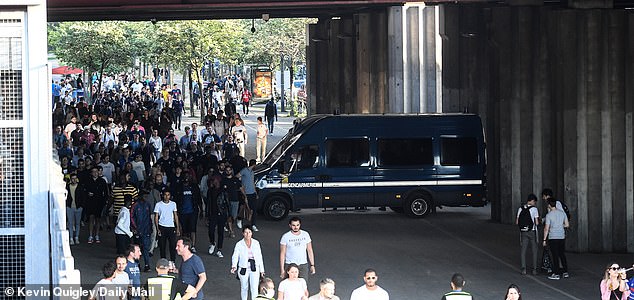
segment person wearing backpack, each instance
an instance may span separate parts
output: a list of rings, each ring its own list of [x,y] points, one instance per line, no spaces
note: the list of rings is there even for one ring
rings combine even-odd
[[[538,240],[537,227],[540,223],[539,212],[536,206],[537,198],[535,194],[530,194],[527,199],[527,202],[519,208],[517,213],[516,222],[520,230],[521,261],[521,267],[520,271],[522,275],[527,275],[526,260],[526,253],[529,246],[530,245],[532,253],[532,274],[537,275]]]
[[[570,221],[571,218],[569,210],[566,204],[563,202],[559,200],[555,199],[556,203],[556,208],[559,210],[563,211],[566,215],[569,221]],[[547,203],[549,199],[553,198],[554,200],[554,195],[552,189],[548,188],[544,188],[542,192],[542,200],[544,200],[546,204]]]

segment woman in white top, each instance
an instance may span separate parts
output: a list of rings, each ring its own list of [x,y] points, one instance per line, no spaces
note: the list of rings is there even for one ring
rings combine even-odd
[[[282,281],[279,285],[278,290],[278,300],[306,300],[309,294],[307,288],[306,282],[303,278],[299,278],[299,267],[294,262],[288,265],[286,270],[287,278]]]
[[[124,195],[124,206],[120,209],[118,217],[116,226],[114,230],[116,239],[117,254],[124,254],[127,248],[131,241],[133,234],[130,228],[130,213],[129,209],[131,206],[132,199],[130,195]]]
[[[231,273],[234,274],[238,271],[238,277],[241,284],[241,300],[248,300],[248,293],[250,288],[251,294],[251,299],[255,299],[258,294],[258,288],[260,277],[264,277],[264,267],[261,249],[258,241],[252,238],[253,231],[250,225],[244,225],[242,229],[243,239],[236,243],[232,257],[232,262]]]

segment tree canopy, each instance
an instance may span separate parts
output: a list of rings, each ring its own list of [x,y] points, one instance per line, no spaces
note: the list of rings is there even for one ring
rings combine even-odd
[[[260,20],[254,21],[255,33],[251,32],[252,20],[213,20],[167,21],[152,24],[148,22],[125,22],[113,21],[57,23],[49,25],[49,44],[52,51],[64,64],[84,69],[90,72],[118,72],[133,68],[135,59],[154,65],[169,65],[183,72],[189,69],[200,70],[207,60],[219,59],[221,63],[230,65],[249,64],[263,64],[276,68],[279,64],[280,54],[292,56],[295,61],[305,61],[305,27],[312,19],[272,19],[267,22]]]
[[[122,71],[133,66],[132,48],[130,44],[131,38],[127,30],[124,22],[73,22],[71,23],[61,23],[54,26],[49,26],[49,44],[57,57],[66,64],[74,67],[81,68],[90,73],[97,71],[101,74],[105,72],[117,72]]]

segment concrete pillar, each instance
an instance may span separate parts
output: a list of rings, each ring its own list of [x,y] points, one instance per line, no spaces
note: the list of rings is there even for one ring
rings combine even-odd
[[[442,48],[438,32],[439,27],[437,21],[440,8],[436,7],[426,7],[422,4],[416,4],[388,9],[388,55],[389,63],[388,67],[389,85],[389,107],[394,112],[416,113],[427,112],[439,112],[442,106],[440,96],[442,89],[440,82],[441,71],[439,58]]]
[[[446,4],[442,6],[444,15],[441,34],[443,35],[442,55],[443,59],[443,70],[442,74],[443,90],[442,89],[443,112],[460,112],[460,106],[459,100],[460,96],[460,76],[462,65],[459,54],[460,44],[460,13],[459,6]]]
[[[581,15],[585,20],[583,28],[587,31],[583,38],[587,41],[585,48],[587,52],[585,57],[579,57],[579,60],[583,59],[587,62],[586,69],[579,70],[587,75],[586,81],[578,82],[578,86],[584,86],[587,100],[587,137],[588,141],[587,152],[588,170],[594,176],[588,176],[588,197],[590,206],[588,210],[595,213],[589,216],[589,245],[591,251],[598,252],[607,247],[606,240],[611,240],[611,201],[607,200],[610,190],[608,186],[604,184],[603,179],[609,172],[606,168],[602,155],[603,151],[609,151],[609,137],[605,136],[603,129],[606,125],[602,123],[602,110],[607,109],[602,106],[602,99],[604,95],[602,89],[602,64],[604,49],[600,40],[604,37],[600,34],[602,30],[601,14],[597,11],[590,11]]]
[[[308,34],[306,46],[306,68],[307,72],[306,76],[307,100],[307,108],[308,114],[318,114],[318,108],[317,101],[319,93],[318,80],[318,74],[317,49],[316,44],[311,39],[317,35],[317,25],[313,24],[308,24]]]
[[[358,113],[370,113],[370,108],[369,104],[371,96],[370,87],[372,84],[371,78],[372,66],[372,59],[373,49],[376,45],[371,45],[371,37],[374,33],[372,30],[371,17],[367,14],[356,14],[356,20],[358,31],[356,55],[357,77],[357,98],[356,100]]]
[[[530,122],[533,128],[531,146],[532,144],[532,187],[529,189],[539,197],[539,193],[544,188],[545,170],[550,170],[550,164],[547,159],[551,143],[545,143],[544,139],[547,129],[553,128],[545,124],[549,120],[548,113],[551,109],[551,99],[549,91],[550,86],[547,49],[548,41],[547,35],[548,25],[544,16],[542,8],[536,8],[534,15],[535,19],[532,26],[534,39],[538,46],[532,48],[535,53],[532,58],[531,64],[535,67],[533,74],[532,88],[533,94],[532,108],[533,112]]]
[[[405,59],[406,76],[405,79],[407,83],[406,85],[408,88],[407,98],[404,99],[405,103],[405,111],[406,113],[423,111],[420,105],[421,94],[423,93],[421,86],[422,77],[421,70],[421,52],[422,48],[420,46],[420,30],[422,26],[421,21],[421,12],[418,6],[406,7],[406,18],[407,22],[406,31],[406,37],[407,43]]]
[[[328,50],[327,61],[321,66],[327,68],[327,93],[330,104],[330,111],[338,111],[342,113],[350,113],[352,105],[351,104],[345,105],[346,99],[341,99],[340,95],[342,95],[342,74],[346,72],[345,68],[349,68],[342,60],[342,55],[340,41],[342,41],[336,37],[339,33],[341,22],[339,20],[323,19],[323,30],[327,32],[327,52]]]
[[[625,84],[624,92],[625,106],[625,162],[626,183],[625,181],[626,194],[625,198],[626,226],[627,232],[634,232],[634,137],[633,139],[634,125],[633,119],[634,111],[634,85],[630,84]],[[623,77],[624,82],[629,83],[634,82],[634,55],[634,39],[629,38],[624,40],[624,45],[625,49],[622,63],[626,71]],[[628,14],[625,18],[626,22],[625,27],[625,33],[628,37],[634,34],[634,14]],[[634,252],[634,235],[628,233],[626,239],[628,252]]]
[[[356,103],[349,99],[356,99],[356,65],[355,54],[356,32],[356,28],[352,16],[341,19],[338,33],[336,36],[340,44],[342,57],[341,61],[342,65],[338,67],[343,70],[343,74],[341,74],[341,83],[339,96],[341,101],[344,102],[344,112],[356,112]]]
[[[607,22],[606,39],[607,53],[605,67],[607,83],[607,96],[611,109],[606,115],[611,121],[608,130],[611,136],[611,155],[606,159],[612,171],[611,182],[606,183],[611,185],[612,215],[612,230],[613,234],[612,249],[618,252],[625,252],[627,248],[627,235],[626,226],[622,226],[627,222],[627,206],[624,200],[626,196],[626,178],[625,161],[626,151],[625,138],[626,134],[625,127],[625,81],[623,81],[625,70],[623,62],[625,58],[625,42],[629,37],[626,33],[625,13],[621,11],[610,13],[609,18],[605,18]]]
[[[393,113],[404,113],[404,95],[406,91],[403,81],[404,73],[404,45],[407,41],[403,36],[404,19],[403,14],[403,7],[397,6],[388,8],[388,29],[388,86],[389,111]]]
[[[374,68],[372,74],[372,81],[376,87],[371,89],[374,93],[370,107],[370,111],[373,113],[385,113],[388,103],[387,96],[388,92],[387,81],[386,79],[388,75],[387,40],[387,18],[386,11],[373,12],[373,27],[374,35],[371,42],[377,46],[374,48],[375,54],[373,57],[373,64]]]
[[[436,7],[422,7],[423,15],[423,28],[420,29],[423,31],[423,38],[420,47],[423,54],[423,66],[421,80],[421,85],[423,92],[422,104],[423,112],[439,112],[437,105],[437,85],[436,50],[437,35],[436,22]]]

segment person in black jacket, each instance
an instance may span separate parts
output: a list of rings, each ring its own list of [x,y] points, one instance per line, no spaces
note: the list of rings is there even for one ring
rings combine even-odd
[[[100,244],[99,229],[101,213],[105,206],[108,195],[108,185],[103,178],[99,176],[99,171],[97,167],[93,167],[91,170],[91,176],[88,182],[84,184],[87,196],[84,205],[84,209],[86,210],[86,214],[89,218],[89,237],[88,242],[90,245],[94,241]]]
[[[86,199],[86,196],[83,184],[79,183],[78,175],[75,173],[70,174],[70,182],[66,185],[67,193],[66,206],[67,226],[69,233],[70,241],[70,245],[79,244],[79,233],[81,225],[80,226],[84,203]]]
[[[273,96],[267,103],[265,107],[265,121],[267,121],[270,136],[271,135],[273,135],[274,123],[278,119],[277,114],[277,109]]]
[[[192,179],[190,173],[184,173],[184,178],[180,189],[182,194],[178,199],[177,203],[179,215],[179,219],[182,225],[182,232],[183,236],[191,237],[192,242],[192,252],[196,253],[195,245],[198,214],[202,207],[202,200],[199,188],[197,184],[192,183]]]

